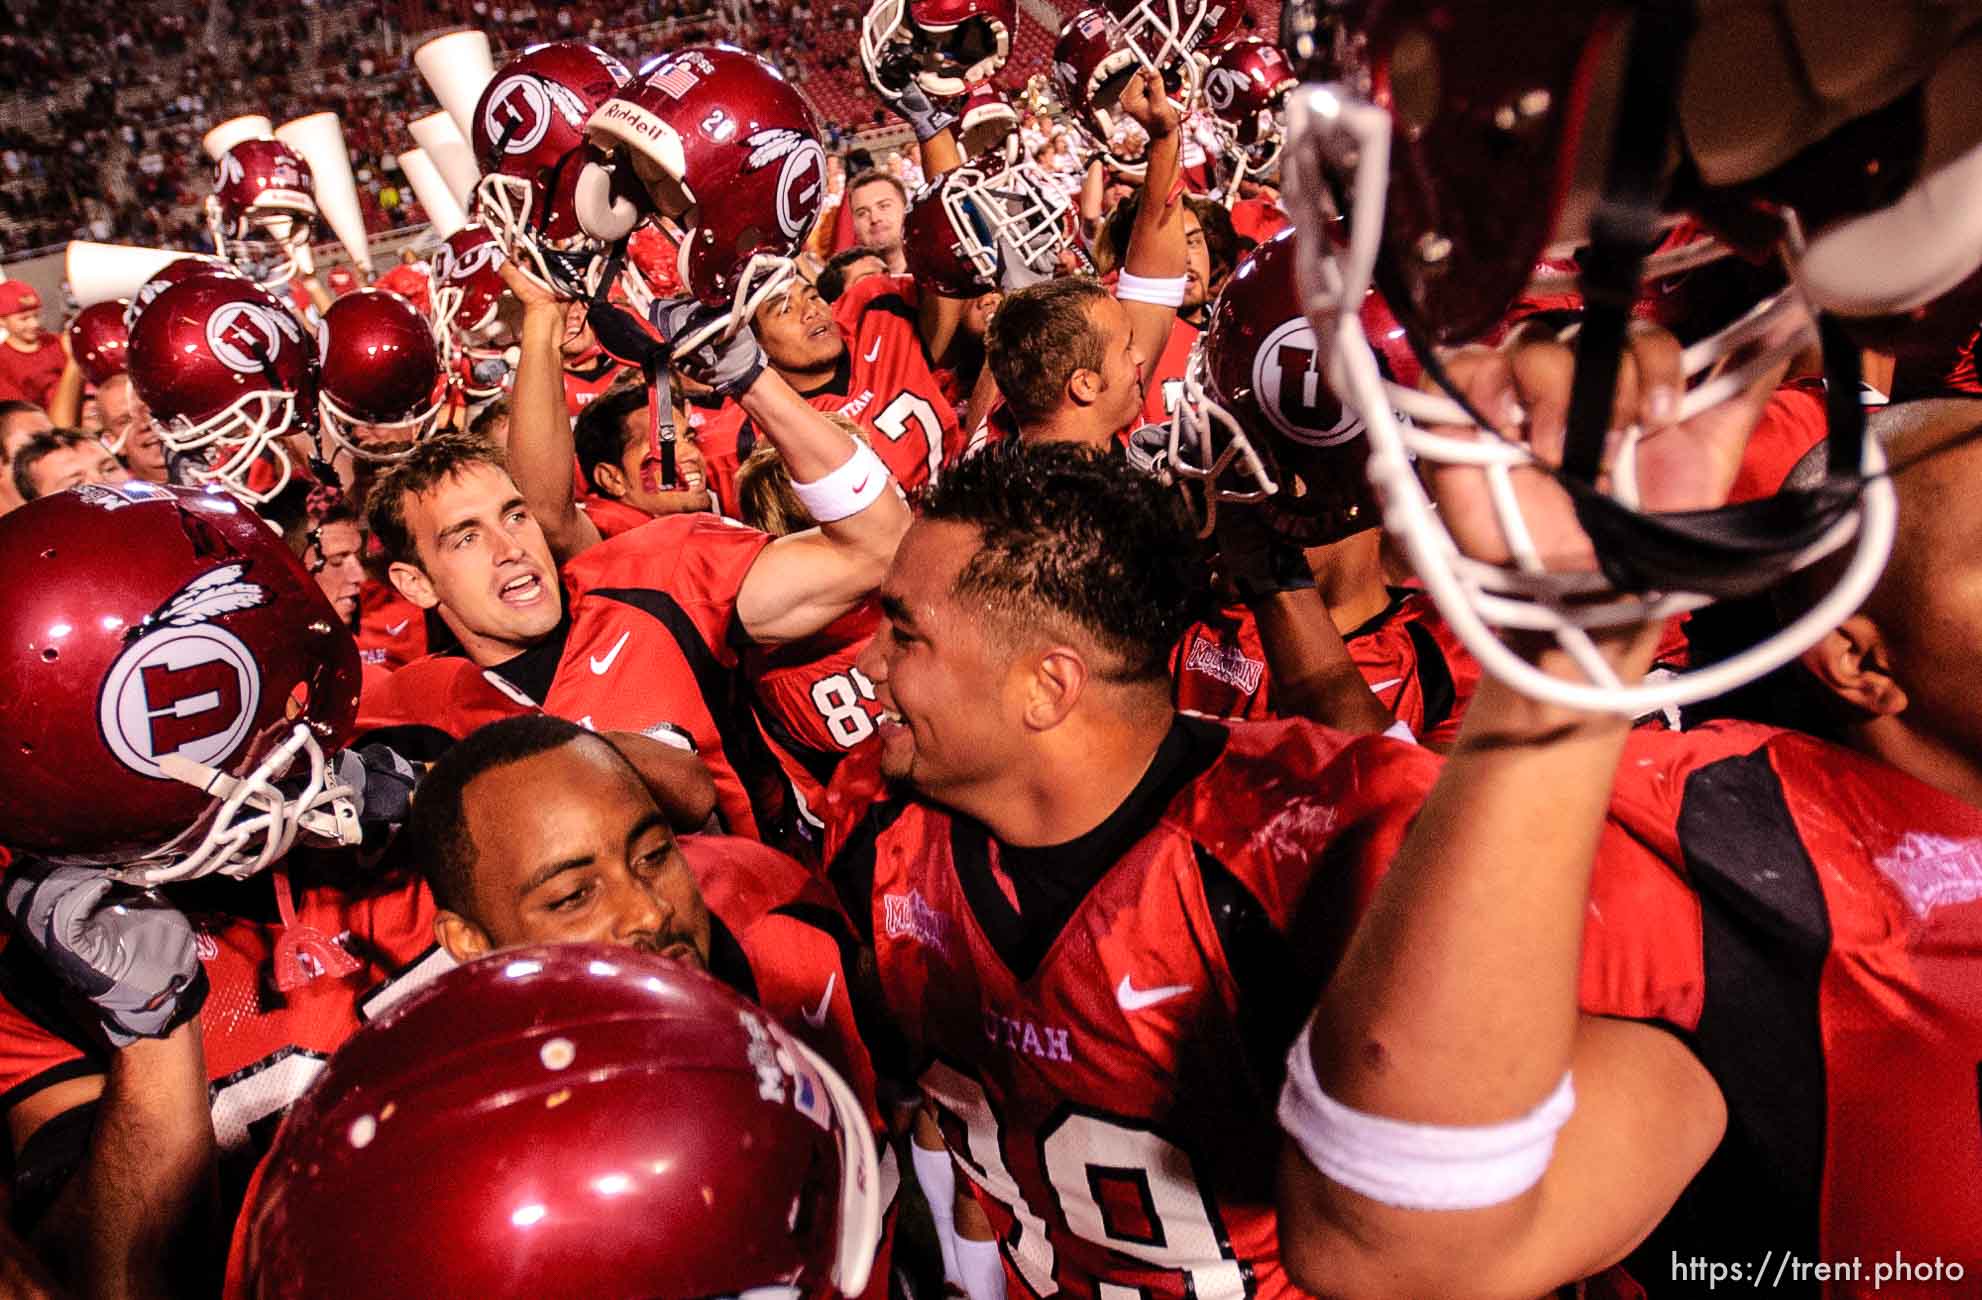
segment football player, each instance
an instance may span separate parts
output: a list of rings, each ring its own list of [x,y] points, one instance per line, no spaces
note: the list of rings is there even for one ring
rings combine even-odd
[[[820,1052],[873,1109],[874,1070],[856,1029],[843,955],[854,955],[853,935],[830,892],[798,863],[758,843],[726,836],[676,836],[645,779],[612,743],[573,723],[543,714],[492,722],[449,750],[421,780],[409,846],[431,885],[438,908],[435,935],[456,963],[529,943],[598,942],[638,948],[708,972],[766,1009],[779,1023]]]
[[[691,741],[716,774],[723,825],[733,834],[780,835],[790,812],[781,779],[737,707],[729,676],[740,643],[781,643],[810,636],[868,598],[907,523],[908,511],[882,463],[767,371],[748,332],[673,359],[740,403],[773,434],[821,527],[775,540],[706,515],[674,515],[586,549],[559,571],[545,534],[493,447],[461,438],[423,445],[376,484],[369,505],[372,529],[384,545],[394,586],[424,608],[436,608],[461,647],[400,670],[366,700],[366,726],[424,728],[431,742],[466,734],[482,722],[536,706],[604,728],[666,731]],[[526,365],[512,417],[511,445],[521,457],[533,412],[541,429],[557,429],[564,416],[531,382]],[[670,336],[682,337],[708,310],[676,300]],[[596,531],[582,515],[550,523],[556,536]],[[571,458],[568,427],[556,470],[568,488]]]
[[[1437,762],[1417,747],[1374,736],[1351,737],[1300,721],[1227,725],[1181,717],[1170,707],[1167,657],[1205,587],[1192,539],[1169,492],[1097,448],[1004,441],[959,462],[936,484],[880,592],[888,623],[860,660],[886,711],[876,741],[843,761],[827,797],[829,871],[873,956],[890,1011],[914,1050],[949,1146],[990,1213],[1012,1275],[1028,1294],[1293,1297],[1276,1245],[1271,1166],[1278,1141],[1267,1112],[1306,991],[1326,977],[1357,900],[1395,848]]]

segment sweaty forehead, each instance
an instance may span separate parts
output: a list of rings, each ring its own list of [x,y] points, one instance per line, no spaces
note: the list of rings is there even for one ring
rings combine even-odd
[[[483,771],[466,784],[462,797],[462,817],[477,850],[477,888],[509,889],[511,882],[497,877],[521,874],[558,857],[583,852],[600,839],[618,838],[656,807],[651,795],[606,741],[589,736]]]
[[[921,520],[913,524],[901,542],[882,590],[883,597],[905,608],[907,614],[919,624],[940,618],[952,599],[951,592],[960,571],[980,546],[980,534],[974,526],[949,520]]]

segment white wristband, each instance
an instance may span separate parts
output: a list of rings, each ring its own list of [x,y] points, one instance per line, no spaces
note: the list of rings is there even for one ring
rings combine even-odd
[[[1186,276],[1171,278],[1144,278],[1124,271],[1119,275],[1115,295],[1120,302],[1134,302],[1173,308],[1181,307],[1189,283]]]
[[[1566,1072],[1557,1088],[1530,1113],[1501,1124],[1462,1127],[1408,1123],[1353,1110],[1324,1094],[1315,1075],[1310,1054],[1311,1020],[1292,1046],[1278,1110],[1279,1123],[1317,1170],[1337,1183],[1382,1204],[1406,1209],[1446,1211],[1483,1208],[1510,1201],[1537,1185],[1549,1166],[1557,1135],[1573,1113],[1575,1101],[1571,1075]]]
[[[860,512],[880,497],[893,482],[890,472],[873,450],[857,440],[853,456],[845,463],[822,478],[808,483],[792,482],[793,491],[816,523],[826,524],[842,520]]]

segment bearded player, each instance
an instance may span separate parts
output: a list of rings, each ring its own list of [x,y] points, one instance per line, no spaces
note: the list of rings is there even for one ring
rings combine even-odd
[[[886,711],[875,743],[842,762],[827,801],[830,873],[873,954],[888,1008],[913,1049],[951,1150],[993,1219],[1011,1275],[1032,1294],[1228,1297],[1294,1294],[1278,1258],[1270,1169],[1278,1140],[1267,1113],[1307,990],[1325,978],[1355,905],[1400,838],[1436,762],[1416,747],[1378,737],[1351,737],[1300,721],[1229,726],[1179,716],[1170,705],[1166,658],[1204,586],[1191,537],[1168,493],[1101,450],[1004,442],[957,463],[935,487],[880,592],[888,623],[860,660]]]

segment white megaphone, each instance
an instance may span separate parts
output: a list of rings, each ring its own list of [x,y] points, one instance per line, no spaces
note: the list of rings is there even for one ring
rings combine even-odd
[[[236,144],[246,140],[273,138],[272,122],[267,116],[255,114],[241,116],[225,121],[211,128],[202,138],[202,146],[209,156],[217,161]]]
[[[470,210],[480,174],[470,144],[449,115],[443,110],[409,123],[409,130],[417,146],[427,155],[464,211]]]
[[[468,224],[465,212],[424,150],[415,148],[400,152],[398,162],[417,201],[426,213],[435,237],[444,240]]]
[[[413,53],[416,67],[464,138],[472,138],[473,115],[481,94],[495,74],[490,42],[485,32],[466,30],[439,36],[424,43]]]
[[[276,137],[295,151],[309,164],[314,182],[315,198],[319,213],[369,280],[372,271],[368,239],[364,226],[348,151],[338,116],[332,112],[320,112],[289,121],[276,129]]]
[[[71,240],[66,249],[65,272],[71,292],[80,308],[101,302],[133,297],[140,288],[168,265],[182,258],[194,255],[181,250]]]

